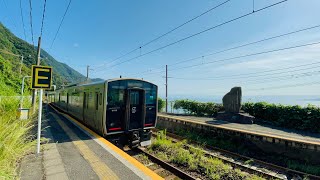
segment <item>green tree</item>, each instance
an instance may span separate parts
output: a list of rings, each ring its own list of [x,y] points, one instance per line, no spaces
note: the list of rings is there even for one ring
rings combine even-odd
[[[158,112],[161,112],[165,105],[165,101],[163,99],[159,98],[158,99]]]

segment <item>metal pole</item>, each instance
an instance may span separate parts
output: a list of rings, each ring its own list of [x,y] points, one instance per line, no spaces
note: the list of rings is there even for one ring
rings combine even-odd
[[[41,43],[41,37],[38,38],[38,43],[37,56],[37,65],[40,65],[40,53],[41,47],[40,49]]]
[[[24,57],[22,55],[21,58],[21,62],[19,74],[20,73],[21,75],[22,71],[23,61]]]
[[[38,127],[37,142],[37,154],[41,153],[40,152],[40,144],[41,128],[41,124],[42,108],[42,101],[43,89],[40,89],[39,98],[39,104],[38,119]]]
[[[89,67],[91,66],[87,65],[87,82],[89,79]]]
[[[29,78],[32,76],[24,76],[22,80],[21,93],[20,106],[21,109],[22,107],[23,101],[24,87],[24,82],[25,78]]]
[[[40,65],[40,53],[41,47],[40,49],[41,43],[41,37],[39,37],[38,40],[37,55],[37,65]],[[35,112],[36,97],[36,91],[34,88],[32,96],[32,103],[33,111],[31,112]]]
[[[166,87],[166,113],[168,113],[168,77],[167,64],[166,66],[166,85],[165,83]]]

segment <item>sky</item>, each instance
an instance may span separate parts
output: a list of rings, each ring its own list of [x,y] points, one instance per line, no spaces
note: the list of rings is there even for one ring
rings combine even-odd
[[[269,51],[320,42],[320,27],[315,28],[235,49],[224,51],[228,49],[275,36],[315,26],[320,25],[320,0],[289,0],[285,2],[257,12],[184,40],[184,38],[233,19],[276,3],[281,0],[204,0],[200,1],[192,0],[165,0],[159,1],[141,0],[137,1],[121,0],[114,1],[104,0],[86,1],[82,0],[72,1],[56,39],[52,45],[53,40],[68,4],[70,0],[47,0],[41,47],[59,61],[67,64],[86,76],[86,65],[90,66],[89,77],[106,79],[122,77],[142,78],[158,85],[161,97],[165,92],[165,65],[168,65],[168,89],[169,95],[200,96],[222,95],[228,92],[233,86],[241,86],[245,95],[319,95],[320,83],[320,44],[315,44],[271,52]],[[0,0],[0,21],[16,35],[32,44],[29,1],[21,0],[24,22],[23,26],[19,3],[19,0]],[[44,0],[32,0],[32,15],[34,39],[36,45],[40,32]],[[162,35],[219,4],[222,5],[145,46],[144,44]],[[172,45],[153,52],[155,50],[172,43]],[[192,61],[184,61],[198,57]],[[135,49],[132,53],[126,54]]]

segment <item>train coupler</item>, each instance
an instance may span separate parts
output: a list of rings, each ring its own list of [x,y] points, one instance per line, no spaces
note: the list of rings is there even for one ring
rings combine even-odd
[[[129,147],[131,148],[135,148],[139,146],[140,142],[140,137],[139,133],[140,135],[139,131],[134,131],[130,133],[128,141],[129,141]]]

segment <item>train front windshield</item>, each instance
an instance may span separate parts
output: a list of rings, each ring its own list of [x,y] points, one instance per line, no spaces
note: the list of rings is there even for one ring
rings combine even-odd
[[[108,82],[107,102],[107,131],[115,131],[126,130],[128,131],[136,129],[141,129],[147,127],[151,127],[155,125],[156,118],[157,90],[157,86],[153,84],[147,82],[136,80],[120,80],[116,81]]]

